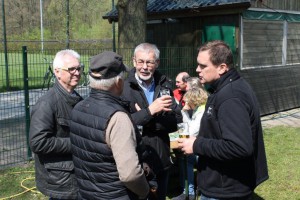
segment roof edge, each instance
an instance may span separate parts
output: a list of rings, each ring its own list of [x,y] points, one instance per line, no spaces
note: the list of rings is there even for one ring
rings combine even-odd
[[[203,16],[216,15],[216,13],[210,13],[212,14],[208,13],[212,11],[218,11],[217,15],[228,14],[236,14],[241,13],[245,10],[246,10],[251,6],[251,2],[242,2],[240,3],[233,4],[229,4],[214,6],[202,7],[192,8],[177,10],[172,10],[160,12],[148,12],[147,15],[147,19],[153,20],[156,19],[163,19],[162,16],[166,15],[165,18],[170,18],[168,17],[177,18],[181,18],[197,16]],[[118,22],[118,15],[111,16],[105,15],[101,17],[109,21],[109,23],[115,22]],[[182,15],[184,12],[184,16]]]

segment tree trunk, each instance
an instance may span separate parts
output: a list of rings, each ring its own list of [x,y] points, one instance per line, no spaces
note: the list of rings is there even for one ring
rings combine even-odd
[[[123,57],[132,56],[127,54],[132,54],[132,52],[127,50],[123,51],[124,48],[128,49],[132,49],[137,45],[141,43],[146,41],[146,26],[147,14],[146,12],[147,0],[118,0],[117,6],[118,12],[118,50],[119,54],[123,55]]]

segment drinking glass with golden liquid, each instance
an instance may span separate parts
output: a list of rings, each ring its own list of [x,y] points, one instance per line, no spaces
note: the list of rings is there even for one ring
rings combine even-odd
[[[179,138],[189,138],[191,136],[188,134],[181,134],[180,133]]]
[[[179,136],[179,138],[189,138],[190,134],[189,133],[188,124],[185,122],[177,124]]]
[[[162,88],[160,91],[160,96],[161,96],[165,95],[170,96],[170,90],[167,88]]]

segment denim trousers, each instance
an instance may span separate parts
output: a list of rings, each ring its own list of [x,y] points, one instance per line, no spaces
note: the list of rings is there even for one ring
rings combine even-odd
[[[183,190],[184,194],[185,192],[185,182],[186,178],[187,178],[189,193],[189,195],[195,195],[194,175],[194,165],[196,161],[196,156],[193,154],[185,156],[184,155],[180,156],[178,162],[179,160],[180,178],[180,185]],[[185,165],[186,165],[187,173],[187,177],[185,177]],[[185,162],[184,156],[185,158],[186,156],[186,164]]]

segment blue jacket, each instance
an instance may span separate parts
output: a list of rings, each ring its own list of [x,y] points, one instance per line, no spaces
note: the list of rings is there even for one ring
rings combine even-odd
[[[259,105],[254,93],[249,84],[241,77],[235,69],[231,69],[219,79],[209,86],[210,95],[207,102],[205,111],[201,121],[200,131],[198,136],[194,143],[193,148],[194,153],[199,156],[197,168],[198,168],[198,182],[201,193],[208,197],[219,198],[224,198],[243,197],[252,193],[256,186],[268,178],[268,174],[265,150],[263,139],[263,134],[260,117]]]

